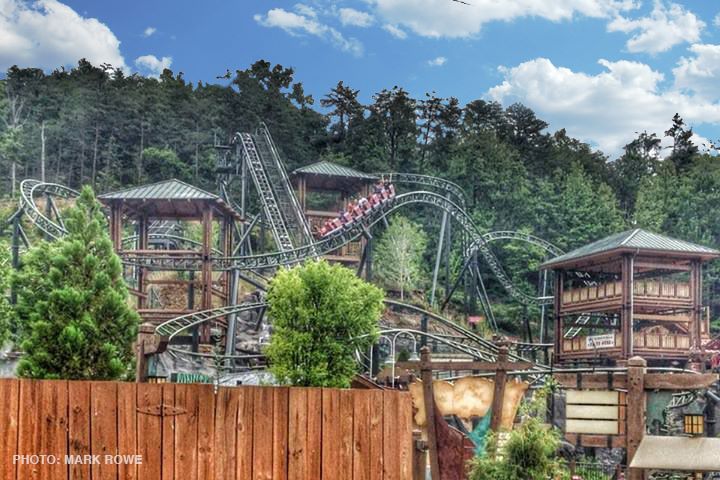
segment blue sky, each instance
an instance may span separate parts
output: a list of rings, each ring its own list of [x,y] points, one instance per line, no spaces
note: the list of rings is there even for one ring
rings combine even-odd
[[[478,98],[495,99],[506,105],[519,100],[532,108],[555,129],[562,128],[614,156],[640,130],[663,133],[674,113],[679,112],[699,135],[698,142],[720,139],[720,2],[707,0],[679,1],[651,0],[467,0],[468,6],[445,0],[320,0],[150,1],[44,0],[38,1],[0,0],[0,69],[15,64],[48,68],[72,64],[82,55],[97,63],[105,61],[151,76],[167,66],[191,80],[213,81],[227,69],[243,68],[260,58],[296,68],[297,77],[317,100],[340,80],[358,89],[365,101],[380,89],[400,85],[419,97],[432,90],[443,96],[457,96],[463,103]]]

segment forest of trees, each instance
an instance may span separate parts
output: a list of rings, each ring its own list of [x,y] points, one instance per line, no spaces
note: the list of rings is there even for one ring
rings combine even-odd
[[[46,74],[42,70],[10,68],[0,86],[0,191],[6,197],[13,191],[12,178],[42,178],[76,188],[87,183],[100,192],[127,185],[175,177],[215,191],[215,142],[226,143],[235,131],[252,131],[260,121],[266,122],[290,170],[323,159],[371,172],[389,171],[415,172],[443,177],[459,184],[469,194],[469,207],[477,225],[484,230],[508,229],[529,231],[567,250],[605,235],[636,226],[716,247],[720,247],[720,165],[712,152],[702,152],[691,140],[692,132],[679,115],[667,119],[667,132],[641,132],[626,146],[620,158],[611,158],[560,130],[553,132],[532,110],[518,103],[507,107],[480,98],[463,105],[455,98],[438,98],[433,92],[417,99],[398,86],[375,93],[369,105],[362,102],[360,92],[343,81],[318,100],[307,94],[293,69],[263,61],[224,76],[215,83],[192,83],[167,69],[158,79],[126,74],[109,66],[94,66],[83,60],[75,68]],[[543,258],[534,251],[509,244],[499,252],[506,270],[532,290],[537,277],[526,274]],[[431,264],[439,223],[434,215],[421,209],[406,214],[428,232],[427,264]],[[717,272],[712,266],[706,270],[707,299],[716,304]],[[660,144],[668,136],[668,150]]]

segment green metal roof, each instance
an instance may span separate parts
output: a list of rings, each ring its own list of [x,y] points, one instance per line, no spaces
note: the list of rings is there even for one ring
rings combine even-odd
[[[720,251],[707,247],[639,229],[635,229],[618,233],[596,241],[567,253],[554,258],[542,264],[542,268],[551,267],[557,264],[618,249],[629,249],[676,252],[686,254],[696,254],[700,256],[720,256]]]
[[[369,174],[347,167],[343,166],[327,161],[321,161],[296,169],[292,174],[308,174],[329,176],[361,179],[374,180],[378,178],[374,175]]]
[[[198,188],[176,179],[168,180],[146,185],[139,186],[104,194],[98,196],[99,199],[110,200],[185,200],[220,200],[218,196]]]

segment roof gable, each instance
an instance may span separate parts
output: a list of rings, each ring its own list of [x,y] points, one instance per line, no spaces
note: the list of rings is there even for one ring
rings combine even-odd
[[[122,190],[99,195],[98,198],[108,200],[173,200],[216,200],[220,198],[216,195],[176,179],[172,179],[151,184],[132,187]]]
[[[323,160],[297,169],[292,174],[308,174],[329,176],[351,178],[369,180],[374,180],[377,178],[375,175],[364,173],[349,167],[347,167]]]
[[[558,264],[620,249],[630,249],[650,251],[675,252],[685,255],[694,255],[706,257],[720,256],[720,251],[704,246],[639,229],[635,229],[614,234],[581,247],[552,259],[542,264],[543,268],[551,267]]]

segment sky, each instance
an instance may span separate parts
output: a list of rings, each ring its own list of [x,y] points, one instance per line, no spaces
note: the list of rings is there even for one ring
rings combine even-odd
[[[361,92],[362,101],[369,101],[374,93],[398,84],[419,98],[432,91],[443,97],[455,96],[465,103],[479,98],[498,101],[506,106],[518,101],[530,107],[555,130],[565,128],[568,133],[615,157],[641,131],[663,134],[677,111],[694,130],[698,144],[720,140],[720,0],[463,0],[469,4],[446,0],[208,0],[201,2],[186,0],[62,0],[0,0],[0,72],[13,65],[50,69],[74,65],[82,56],[96,64],[110,63],[132,73],[155,76],[167,67],[193,81],[214,82],[227,70],[244,69],[259,58],[295,68],[296,78],[317,101],[341,80]]]

